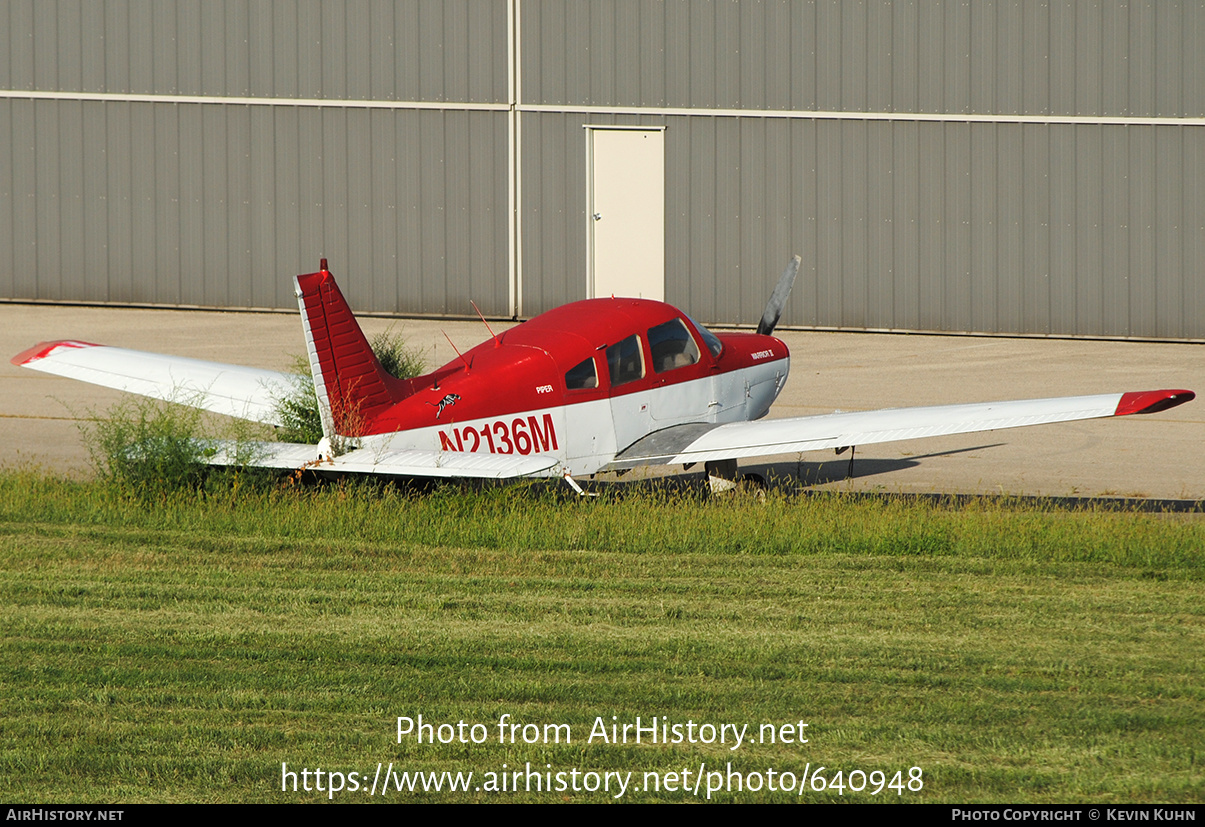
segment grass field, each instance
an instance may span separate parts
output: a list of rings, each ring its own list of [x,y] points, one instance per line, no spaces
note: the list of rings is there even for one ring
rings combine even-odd
[[[392,489],[212,484],[204,490],[135,497],[104,486],[11,471],[0,479],[0,727],[0,792],[7,801],[57,802],[370,800],[368,787],[386,772],[474,772],[467,792],[377,790],[376,801],[607,801],[630,771],[621,801],[697,801],[723,776],[713,801],[1198,802],[1205,800],[1205,522],[1198,516],[1055,510],[991,499],[962,505],[824,496],[733,497],[714,501],[657,491],[579,500],[521,488],[405,494]],[[638,715],[703,737],[725,725],[748,726],[741,745],[709,743],[608,743],[589,736],[596,725],[634,723]],[[466,743],[432,744],[397,734],[397,718],[422,716],[426,724],[465,724]],[[506,715],[540,743],[499,743],[498,722]],[[761,743],[764,723],[797,739],[801,721],[808,743]],[[568,725],[571,742],[542,743],[546,725]],[[535,792],[527,765],[554,788]]]

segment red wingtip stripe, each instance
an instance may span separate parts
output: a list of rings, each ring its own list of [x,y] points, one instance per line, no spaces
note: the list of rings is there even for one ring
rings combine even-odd
[[[58,348],[84,348],[101,346],[92,343],[72,340],[62,340],[50,342],[41,342],[11,358],[10,362],[17,366],[23,366],[47,357]]]
[[[1188,390],[1154,390],[1156,391],[1129,392],[1122,395],[1114,414],[1116,416],[1153,413],[1160,412],[1188,402],[1195,398],[1195,393]]]

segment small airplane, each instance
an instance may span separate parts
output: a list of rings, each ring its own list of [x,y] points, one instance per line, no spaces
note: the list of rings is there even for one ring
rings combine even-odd
[[[431,373],[401,381],[381,367],[323,259],[319,270],[294,279],[323,430],[319,445],[259,442],[253,452],[255,466],[409,477],[481,478],[562,477],[581,494],[574,477],[651,465],[704,465],[715,491],[735,485],[738,459],[827,449],[852,450],[859,445],[1083,419],[1161,412],[1194,399],[1192,390],[1164,390],[842,413],[782,419],[763,419],[787,381],[790,359],[786,345],[773,334],[801,263],[796,255],[783,272],[755,333],[713,333],[673,306],[657,301],[617,297],[577,301],[537,316],[487,340]],[[279,425],[278,405],[296,380],[291,374],[69,341],[43,342],[11,359],[16,365],[262,423]],[[230,465],[234,450],[222,448],[209,462]]]

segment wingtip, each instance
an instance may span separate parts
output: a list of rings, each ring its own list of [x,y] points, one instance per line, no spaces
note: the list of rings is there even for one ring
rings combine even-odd
[[[16,366],[25,366],[44,358],[60,347],[75,348],[99,347],[95,343],[71,340],[58,340],[41,342],[11,358],[10,363]]]
[[[1181,389],[1174,390],[1159,390],[1123,393],[1114,413],[1115,416],[1156,413],[1161,412],[1193,400],[1196,396],[1193,391]]]

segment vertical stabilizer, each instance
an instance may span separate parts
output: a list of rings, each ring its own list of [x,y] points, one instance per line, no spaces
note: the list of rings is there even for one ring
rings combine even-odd
[[[295,284],[325,439],[333,446],[349,438],[354,439],[366,434],[373,418],[388,408],[402,396],[399,381],[388,375],[377,359],[327,266],[326,259],[322,259],[320,271],[296,276]]]

